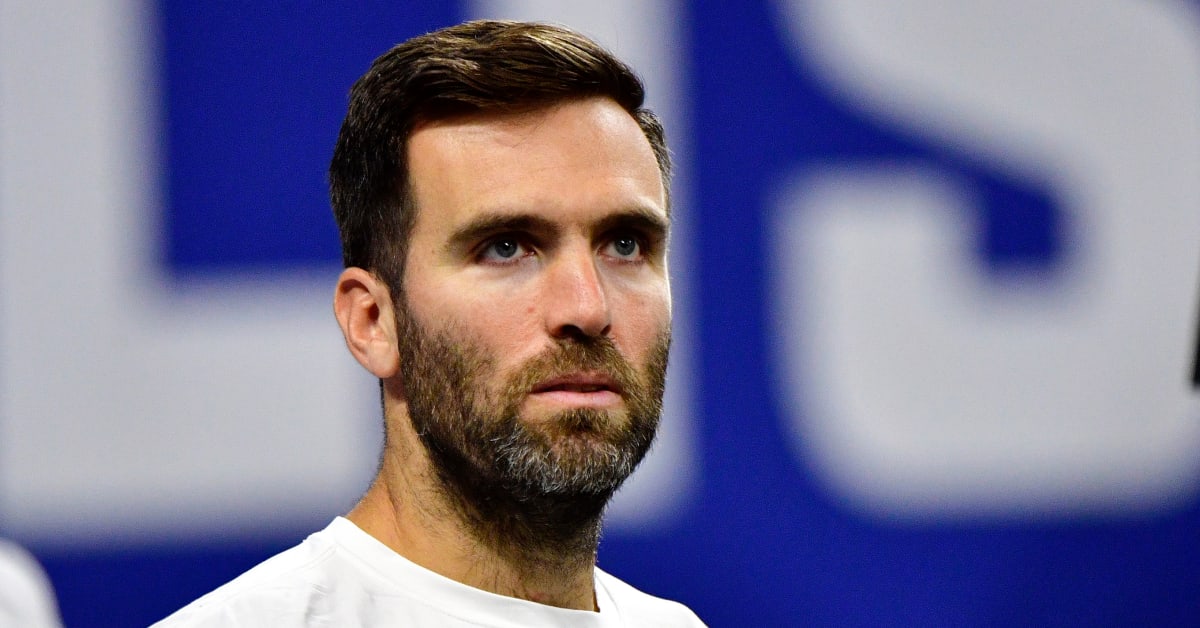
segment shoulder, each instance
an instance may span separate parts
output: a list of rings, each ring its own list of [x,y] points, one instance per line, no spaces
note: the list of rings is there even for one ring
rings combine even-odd
[[[596,573],[596,585],[605,590],[625,624],[629,626],[680,627],[701,627],[706,626],[693,611],[681,603],[657,597],[643,592],[623,581],[597,568]]]
[[[300,544],[270,558],[234,579],[191,603],[155,625],[162,628],[173,628],[226,625],[266,625],[279,626],[306,625],[306,615],[311,622],[311,613],[328,591],[332,572],[329,563],[336,560],[337,546],[329,537],[328,529],[310,536]]]

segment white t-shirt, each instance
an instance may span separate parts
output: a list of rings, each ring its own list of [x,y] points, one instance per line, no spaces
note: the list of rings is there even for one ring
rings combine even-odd
[[[327,626],[331,627],[376,626],[520,627],[557,626],[608,628],[642,626],[659,628],[704,626],[697,616],[683,605],[648,595],[595,568],[595,589],[599,612],[563,609],[487,592],[449,579],[407,560],[344,518],[338,517],[325,529],[309,536],[304,542],[269,559],[155,625],[162,628],[201,626]]]

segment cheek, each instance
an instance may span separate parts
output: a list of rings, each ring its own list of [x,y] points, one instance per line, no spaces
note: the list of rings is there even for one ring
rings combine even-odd
[[[657,343],[662,335],[670,332],[671,318],[671,299],[668,291],[664,289],[630,293],[625,301],[616,310],[623,319],[614,328],[618,345],[627,345],[630,356],[639,361],[644,361],[649,352]]]
[[[453,315],[462,334],[490,355],[499,371],[505,372],[514,364],[529,357],[544,348],[544,340],[539,334],[540,329],[537,306],[520,303],[486,300],[470,300],[459,305]]]
[[[409,293],[410,309],[426,329],[444,331],[483,350],[501,366],[510,362],[513,356],[519,356],[534,339],[540,311],[537,299],[521,286],[508,284],[499,286],[475,280],[461,274],[437,275],[431,272],[419,278],[413,277]]]

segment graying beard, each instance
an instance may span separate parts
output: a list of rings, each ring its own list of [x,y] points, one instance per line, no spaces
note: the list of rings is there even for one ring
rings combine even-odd
[[[531,446],[532,435],[513,431],[494,444],[500,463],[505,467],[503,476],[517,480],[528,491],[545,495],[565,495],[573,493],[596,494],[612,493],[630,475],[641,458],[636,452],[643,448],[623,449],[609,443],[594,443],[583,445],[592,449],[581,457],[576,449],[580,444],[573,442],[560,443],[559,449],[551,445]],[[587,433],[564,437],[570,440],[588,438]],[[569,418],[556,418],[555,421],[571,422]],[[583,421],[596,421],[591,416]]]

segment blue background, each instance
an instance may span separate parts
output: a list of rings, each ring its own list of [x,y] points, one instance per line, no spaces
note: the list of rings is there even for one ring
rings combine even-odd
[[[921,159],[965,182],[981,195],[986,228],[976,245],[978,264],[992,272],[1018,262],[1054,269],[1071,245],[1054,192],[1039,181],[1015,179],[978,157],[927,142],[861,117],[838,103],[784,49],[775,14],[766,3],[699,0],[686,5],[690,138],[691,203],[694,321],[698,326],[696,407],[703,469],[695,499],[675,527],[646,537],[605,536],[599,564],[645,590],[685,602],[714,626],[1200,625],[1200,505],[1196,500],[1161,515],[1032,523],[898,523],[859,515],[825,490],[789,448],[768,351],[771,344],[765,233],[770,191],[781,175],[803,166],[897,157]],[[351,9],[311,1],[276,4],[160,2],[167,200],[161,262],[177,276],[208,276],[273,267],[336,266],[340,257],[325,186],[325,172],[350,86],[376,55],[411,35],[465,19],[465,7],[435,1],[358,3]],[[299,540],[291,536],[90,551],[40,550],[68,626],[122,626],[148,624]]]

